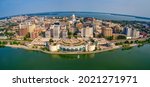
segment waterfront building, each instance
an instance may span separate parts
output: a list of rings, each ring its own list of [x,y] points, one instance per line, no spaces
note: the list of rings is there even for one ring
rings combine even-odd
[[[53,45],[49,45],[49,50],[52,52],[57,52],[59,50],[60,46],[59,44],[51,44]]]
[[[77,52],[80,51],[78,52],[83,51],[85,50],[85,45],[75,46],[68,46],[60,45],[60,50],[62,51],[73,52]]]
[[[59,41],[60,45],[59,49],[60,51],[71,52],[76,52],[79,51],[77,52],[84,51],[85,51],[85,44],[86,44],[84,40],[82,39],[63,39]]]
[[[96,47],[96,45],[94,44],[86,44],[86,51],[90,51],[88,52],[93,51],[94,51]]]
[[[113,35],[113,31],[112,28],[108,28],[104,27],[102,29],[102,33],[104,37],[109,37]]]

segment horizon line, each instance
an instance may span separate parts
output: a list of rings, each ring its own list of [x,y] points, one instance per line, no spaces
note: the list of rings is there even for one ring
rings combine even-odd
[[[36,14],[45,13],[49,13],[60,12],[64,13],[62,12],[74,12],[87,13],[85,12],[90,13],[95,13],[108,14],[114,15],[125,16],[132,17],[136,17],[141,19],[141,18],[145,19],[150,20],[150,17],[142,16],[133,15],[120,13],[114,13],[108,12],[104,12],[90,11],[44,11],[46,12],[42,11],[44,12],[38,12],[28,13],[16,14],[8,16],[0,17],[0,19],[11,17],[19,16],[28,15]]]

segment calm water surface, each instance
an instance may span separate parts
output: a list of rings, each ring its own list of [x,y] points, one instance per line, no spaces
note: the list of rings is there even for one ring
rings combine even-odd
[[[80,55],[79,54],[80,58],[78,58],[78,55],[53,55],[40,52],[36,51],[30,51],[22,49],[12,48],[7,47],[3,48],[0,48],[0,69],[4,69],[23,70],[29,69],[47,70],[150,70],[150,45],[145,45],[142,47],[135,47],[129,50],[122,50],[120,49],[106,52],[94,54]]]
[[[125,15],[115,14],[107,13],[93,12],[46,12],[44,13],[39,13],[33,14],[29,14],[29,16],[41,16],[56,17],[64,17],[68,16],[69,17],[73,15],[71,14],[75,14],[76,16],[85,17],[92,17],[97,18],[103,20],[119,20],[134,21],[146,21],[150,22],[150,18],[141,17],[133,16]]]

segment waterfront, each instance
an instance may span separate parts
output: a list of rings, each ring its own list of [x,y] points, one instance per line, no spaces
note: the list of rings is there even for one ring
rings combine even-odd
[[[15,69],[23,70],[30,69],[32,70],[37,69],[44,70],[42,69],[51,70],[149,70],[150,68],[150,62],[149,64],[150,59],[150,55],[149,51],[150,49],[150,45],[145,45],[141,47],[135,47],[129,50],[121,50],[121,49],[109,51],[95,54],[91,54],[77,55],[53,55],[44,53],[37,51],[32,51],[21,49],[5,47],[6,48],[0,48],[0,69],[10,69],[17,70]]]

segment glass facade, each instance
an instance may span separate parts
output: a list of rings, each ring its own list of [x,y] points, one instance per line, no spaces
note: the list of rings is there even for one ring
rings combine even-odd
[[[85,46],[76,46],[72,47],[64,46],[60,46],[60,51],[75,52],[78,51],[85,51]]]

